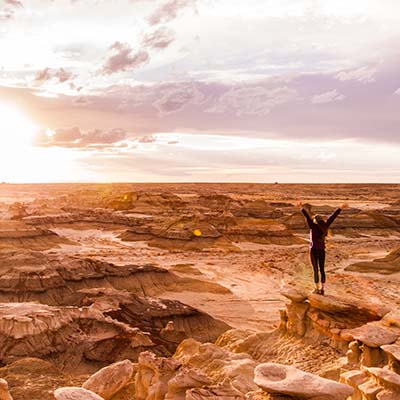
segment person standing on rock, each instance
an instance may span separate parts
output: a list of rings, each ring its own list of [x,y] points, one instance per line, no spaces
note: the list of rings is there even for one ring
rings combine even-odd
[[[349,208],[347,204],[343,204],[342,206],[335,210],[333,214],[328,217],[326,221],[322,216],[317,214],[312,217],[310,215],[311,205],[305,205],[301,202],[298,203],[310,229],[310,257],[313,268],[314,275],[315,289],[313,293],[324,295],[325,291],[326,276],[325,271],[325,259],[326,255],[325,250],[325,240],[329,233],[329,229],[331,225],[343,209]],[[321,274],[321,286],[320,288],[319,280]]]

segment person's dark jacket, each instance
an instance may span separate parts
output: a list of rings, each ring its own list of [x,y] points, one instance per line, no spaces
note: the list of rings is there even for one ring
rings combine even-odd
[[[326,236],[323,231],[313,220],[305,208],[303,207],[302,212],[306,219],[310,230],[310,247],[313,249],[325,249],[325,238]],[[333,214],[329,216],[326,222],[327,227],[329,228],[341,211],[341,208],[338,208]]]

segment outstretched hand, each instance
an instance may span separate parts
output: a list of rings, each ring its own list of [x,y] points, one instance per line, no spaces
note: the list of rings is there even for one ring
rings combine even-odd
[[[298,201],[300,202],[297,202],[298,207],[301,209],[303,209],[303,208],[309,212],[310,212],[311,208],[311,205],[307,203],[305,205],[302,201]]]

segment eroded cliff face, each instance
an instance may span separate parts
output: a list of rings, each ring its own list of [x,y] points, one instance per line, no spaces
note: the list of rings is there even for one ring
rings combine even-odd
[[[117,265],[89,258],[73,257],[13,249],[0,252],[0,268],[2,275],[0,282],[0,341],[0,362],[7,365],[3,370],[3,375],[11,385],[11,392],[15,399],[53,399],[52,391],[60,386],[59,382],[79,383],[86,374],[95,372],[100,368],[125,359],[136,361],[143,351],[150,350],[158,356],[168,357],[172,355],[181,341],[191,337],[203,342],[216,340],[218,336],[231,327],[205,313],[175,300],[161,299],[149,296],[162,293],[170,287],[195,290],[199,283],[192,279],[180,278],[167,270],[149,265]],[[38,395],[36,389],[29,395],[29,388],[24,393],[14,387],[15,378],[13,370],[24,363],[27,374],[31,374],[30,368],[36,368],[32,358],[50,362],[57,369],[52,373],[57,376],[57,387],[55,383],[44,384],[49,376],[43,375],[37,378],[36,387],[48,387],[47,394]],[[70,390],[57,392],[59,397],[73,395]]]
[[[0,301],[37,301],[52,305],[75,305],[82,296],[80,290],[90,288],[114,288],[142,296],[155,296],[172,288],[177,291],[188,289],[192,291],[227,290],[217,285],[202,285],[198,280],[187,278],[182,278],[167,270],[150,264],[136,265],[119,265],[90,258],[85,258],[77,256],[55,255],[39,252],[15,250],[0,251],[0,269],[2,276],[0,283]]]

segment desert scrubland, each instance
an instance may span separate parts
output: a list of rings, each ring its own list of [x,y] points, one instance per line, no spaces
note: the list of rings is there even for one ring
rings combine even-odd
[[[0,184],[0,331],[0,399],[64,400],[239,399],[350,399],[387,400],[400,399],[400,214],[399,185],[175,184],[69,184],[23,185]],[[309,259],[308,227],[296,204],[299,200],[312,205],[312,211],[327,216],[345,201],[349,204],[334,223],[327,247],[327,284],[325,296],[313,294],[312,270]]]

